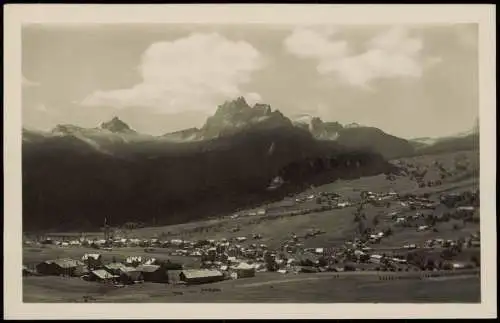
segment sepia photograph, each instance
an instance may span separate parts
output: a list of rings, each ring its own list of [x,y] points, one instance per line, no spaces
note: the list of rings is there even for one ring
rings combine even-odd
[[[132,4],[115,10],[107,6],[43,6],[11,6],[6,12],[7,24],[18,8],[11,30],[11,67],[6,71],[4,92],[12,99],[3,112],[6,119],[17,114],[4,132],[5,140],[5,181],[4,243],[16,248],[3,253],[16,259],[6,280],[20,280],[14,307],[87,306],[105,309],[110,303],[143,306],[191,303],[193,307],[219,305],[227,310],[246,303],[265,306],[267,313],[287,303],[290,307],[354,305],[350,317],[365,306],[391,305],[382,313],[390,313],[405,305],[480,306],[484,315],[496,316],[495,147],[494,6],[455,6],[456,20],[440,14],[411,18],[412,6],[395,6],[406,16],[360,20],[370,14],[369,6],[312,6],[309,20],[301,19],[300,6],[288,5],[289,19],[271,19],[271,9],[279,15],[279,6],[211,6],[199,20],[204,6],[143,6],[134,20]],[[344,13],[354,14],[359,7],[359,19],[347,20]],[[176,20],[176,12],[188,12],[191,7],[193,14]]]

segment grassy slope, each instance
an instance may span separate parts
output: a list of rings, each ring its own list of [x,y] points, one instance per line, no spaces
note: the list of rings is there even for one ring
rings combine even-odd
[[[81,298],[85,293],[97,295],[98,301],[133,302],[204,302],[211,301],[228,302],[232,301],[259,302],[426,302],[474,302],[480,299],[480,281],[478,277],[429,281],[412,280],[380,281],[375,277],[359,277],[347,279],[302,279],[275,285],[271,288],[262,286],[249,286],[241,290],[232,285],[245,283],[274,281],[284,278],[278,274],[260,273],[254,278],[233,282],[223,282],[204,287],[189,287],[183,295],[175,294],[162,284],[148,284],[109,291],[105,288],[71,279],[66,283],[54,285],[50,280],[60,278],[34,277],[26,278],[24,282],[25,301],[57,301]],[[235,219],[223,218],[162,227],[138,229],[130,232],[131,236],[150,237],[169,232],[168,238],[181,237],[186,239],[246,236],[252,233],[260,233],[263,237],[262,243],[276,247],[293,232],[300,236],[311,227],[319,228],[327,232],[305,241],[305,247],[335,246],[352,237],[356,226],[352,219],[353,207],[344,209],[284,218],[259,217],[255,216]],[[350,181],[338,181],[306,191],[334,191],[347,198],[357,199],[360,190],[366,189],[376,192],[387,192],[391,188],[400,193],[432,193],[431,198],[436,199],[441,192],[458,192],[470,189],[478,184],[478,178],[473,176],[479,165],[478,153],[474,152],[462,152],[450,154],[409,158],[405,161],[427,166],[429,170],[426,180],[433,179],[437,173],[432,171],[434,160],[441,161],[445,167],[451,169],[456,157],[462,155],[469,159],[469,168],[446,179],[442,186],[421,188],[407,178],[399,178],[393,182],[386,180],[384,176],[368,177]],[[453,222],[438,224],[439,232],[418,232],[414,229],[395,229],[395,234],[384,240],[378,247],[398,247],[407,243],[421,243],[430,238],[457,238],[479,230],[478,224],[470,224],[453,231]],[[60,256],[79,257],[90,250],[50,248],[40,251],[24,248],[24,262],[31,263]],[[127,255],[145,255],[141,248],[104,252],[105,261],[114,256],[118,259]],[[366,207],[367,223],[379,212],[386,214],[398,206],[394,205],[389,208]],[[202,293],[201,288],[211,288],[219,285],[224,287],[222,292]],[[196,261],[190,258],[171,258],[195,266]],[[391,224],[388,219],[383,217],[378,227],[383,228]],[[285,208],[286,202],[281,201],[271,204],[276,208]],[[239,232],[229,231],[237,224],[243,229]],[[161,257],[161,248],[152,256]],[[72,288],[73,284],[82,284],[80,288]]]
[[[479,276],[454,276],[442,278],[414,279],[403,279],[386,281],[380,280],[377,274],[338,275],[329,273],[319,274],[303,274],[288,276],[277,274],[263,273],[256,277],[197,286],[180,286],[163,284],[147,283],[118,288],[95,283],[89,283],[77,278],[43,277],[29,277],[24,279],[24,302],[82,302],[84,296],[91,296],[94,302],[148,302],[155,303],[208,302],[233,303],[242,302],[275,303],[295,302],[299,303],[362,302],[413,303],[480,302]],[[207,289],[217,289],[217,291],[207,291]]]

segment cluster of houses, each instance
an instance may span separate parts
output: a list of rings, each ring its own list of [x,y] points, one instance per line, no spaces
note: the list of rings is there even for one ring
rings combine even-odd
[[[340,195],[330,192],[319,192],[317,193],[294,196],[290,202],[295,206],[311,201],[315,202],[313,205],[306,207],[295,208],[288,210],[283,209],[279,207],[277,209],[269,208],[263,208],[242,212],[237,212],[230,216],[231,219],[253,216],[264,216],[268,218],[277,217],[298,216],[316,212],[320,212],[348,207],[353,205],[352,201],[342,200]]]
[[[404,257],[388,256],[372,249],[369,245],[376,244],[389,235],[385,230],[380,232],[371,232],[366,239],[354,239],[337,248],[304,248],[303,240],[325,233],[323,230],[312,229],[301,236],[292,233],[289,239],[285,240],[277,250],[271,250],[261,241],[262,235],[254,234],[250,237],[243,236],[217,240],[205,239],[190,241],[179,239],[161,240],[156,238],[150,239],[124,238],[117,237],[110,239],[44,239],[37,243],[57,245],[63,247],[90,247],[103,250],[124,247],[142,247],[146,253],[156,248],[169,248],[168,255],[198,257],[200,261],[200,269],[186,269],[181,265],[145,257],[129,257],[122,263],[115,262],[103,264],[100,254],[85,254],[81,260],[63,259],[44,261],[36,266],[36,270],[23,267],[23,273],[30,274],[77,276],[92,281],[107,281],[128,284],[145,281],[165,283],[199,283],[250,277],[261,271],[272,271],[283,273],[358,270],[408,270],[412,268]],[[362,203],[369,203],[379,207],[394,203],[400,204],[400,209],[386,214],[385,217],[397,225],[414,225],[418,231],[430,230],[433,226],[428,219],[435,218],[437,222],[446,214],[463,219],[475,214],[478,207],[476,193],[447,194],[442,196],[439,202],[432,201],[428,197],[409,194],[402,196],[393,191],[383,193],[361,192]],[[274,215],[291,216],[352,206],[356,203],[342,200],[340,194],[320,192],[294,198],[294,205],[315,200],[314,207],[293,209],[274,214],[273,210],[263,208],[245,212],[234,213],[231,217],[254,216],[270,217]],[[461,243],[468,247],[480,247],[479,235],[474,235],[464,241],[439,239],[428,240],[423,244],[423,248],[449,248]],[[416,244],[403,245],[403,249],[420,249]],[[408,210],[415,210],[413,214],[408,215]],[[25,241],[26,244],[34,244],[34,241]]]
[[[426,240],[423,245],[424,248],[450,248],[458,246],[463,249],[472,248],[480,248],[481,243],[480,242],[480,236],[478,232],[469,235],[469,237],[461,239],[443,239],[439,238],[431,239]]]
[[[226,267],[221,270],[213,268],[187,269],[181,264],[168,261],[162,261],[152,258],[148,258],[140,256],[132,256],[121,262],[114,261],[109,263],[104,263],[101,254],[86,254],[79,260],[64,258],[44,261],[38,264],[32,270],[23,265],[23,275],[40,275],[78,277],[88,281],[118,284],[133,284],[147,282],[177,284],[198,284],[215,282],[227,279],[236,279],[255,276],[255,267],[238,261],[226,262]]]

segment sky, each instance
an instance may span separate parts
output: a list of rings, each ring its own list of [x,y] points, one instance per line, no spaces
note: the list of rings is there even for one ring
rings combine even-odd
[[[303,114],[318,116],[324,121],[337,121],[343,124],[354,123],[377,127],[390,134],[406,138],[447,136],[471,129],[478,115],[478,37],[476,24],[419,25],[296,25],[200,25],[170,24],[156,25],[134,24],[106,25],[23,25],[22,36],[22,101],[23,127],[48,130],[59,124],[72,124],[84,127],[94,127],[116,115],[139,132],[157,135],[193,127],[200,127],[222,102],[242,96],[250,103],[266,103],[292,119]]]

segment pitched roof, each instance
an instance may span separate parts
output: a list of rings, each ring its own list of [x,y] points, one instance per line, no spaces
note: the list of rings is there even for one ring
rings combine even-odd
[[[138,268],[125,266],[118,269],[120,270],[120,271],[124,273],[136,272],[140,272],[140,270]]]
[[[154,265],[140,265],[142,266],[138,266],[136,270],[143,272],[154,272],[160,269],[161,267],[162,266]]]
[[[251,270],[255,269],[255,267],[244,262],[239,263],[237,266],[232,267],[233,269],[242,270]]]
[[[183,270],[182,272],[186,278],[190,279],[193,278],[213,277],[216,277],[223,276],[222,272],[221,272],[217,270]]]
[[[81,261],[71,259],[67,258],[60,258],[62,259],[50,260],[44,261],[44,263],[49,264],[55,264],[63,268],[69,268],[76,267],[84,265]]]
[[[86,260],[90,258],[95,259],[93,260],[97,260],[102,257],[101,256],[100,254],[85,254],[82,258],[82,260]]]
[[[126,262],[142,262],[142,257],[138,256],[129,256],[128,258],[127,256]]]
[[[106,268],[111,269],[120,269],[126,267],[125,265],[121,263],[116,263],[117,262],[113,263],[110,263],[105,265]]]
[[[101,269],[98,270],[95,270],[91,271],[94,275],[101,279],[109,279],[119,277],[111,274],[105,270]]]

